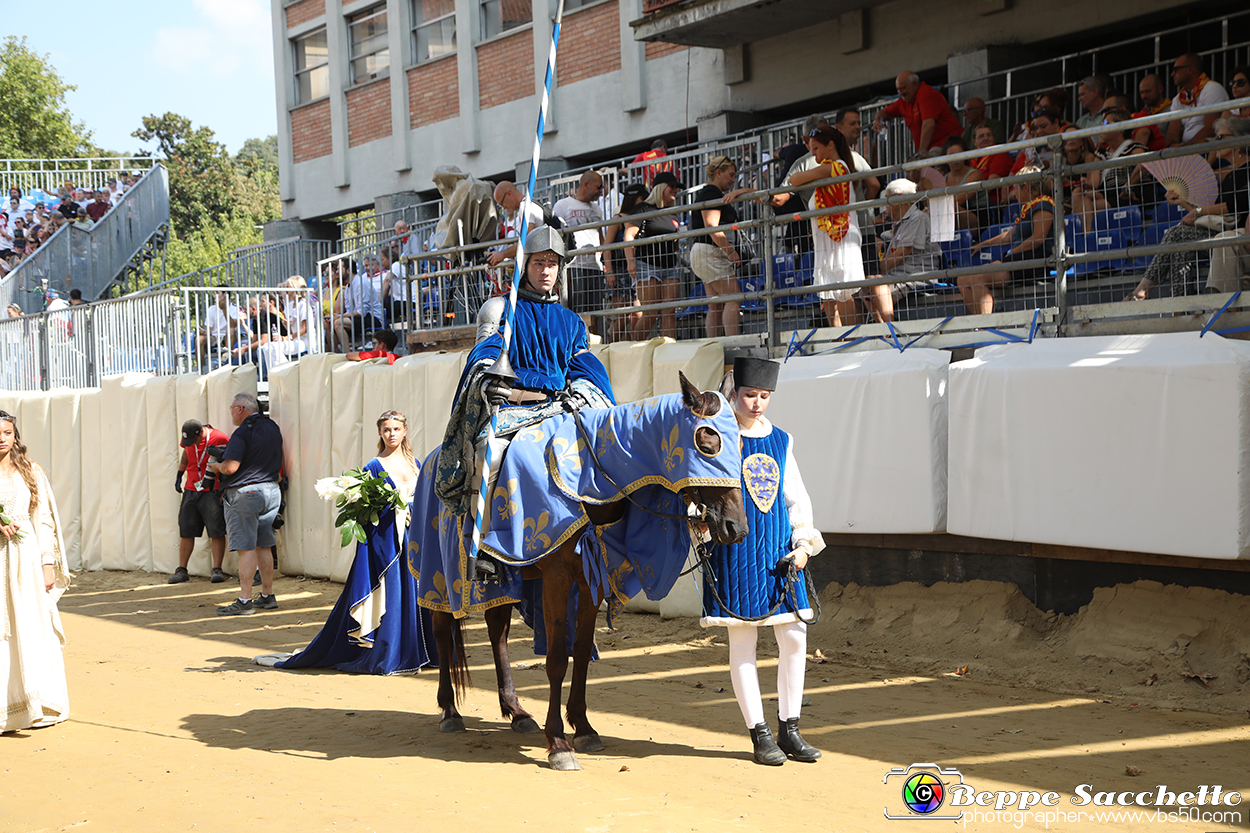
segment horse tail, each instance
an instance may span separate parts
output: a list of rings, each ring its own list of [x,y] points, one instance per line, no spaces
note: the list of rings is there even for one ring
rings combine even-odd
[[[451,637],[452,647],[449,659],[450,674],[457,704],[463,701],[465,689],[471,682],[466,653],[461,619],[454,617],[451,629]]]

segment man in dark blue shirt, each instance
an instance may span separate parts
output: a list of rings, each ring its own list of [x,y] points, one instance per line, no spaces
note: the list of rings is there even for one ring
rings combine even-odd
[[[232,420],[237,427],[230,439],[220,463],[208,463],[208,468],[224,477],[224,508],[229,546],[239,554],[240,597],[230,605],[217,608],[218,615],[248,615],[258,609],[271,610],[278,607],[273,591],[273,563],[272,548],[276,542],[272,525],[280,506],[279,478],[282,466],[283,443],[279,427],[269,418],[261,415],[256,398],[249,393],[236,394],[230,408]],[[254,603],[251,597],[251,579],[258,569],[261,577],[261,595]]]

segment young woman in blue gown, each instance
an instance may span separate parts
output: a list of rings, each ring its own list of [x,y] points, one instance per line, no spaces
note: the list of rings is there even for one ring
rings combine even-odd
[[[321,631],[305,649],[274,666],[285,669],[321,667],[351,672],[388,675],[415,671],[437,661],[428,612],[418,607],[415,580],[408,568],[405,555],[408,512],[388,508],[380,514],[377,526],[366,526],[367,540],[358,544],[356,556],[339,599]],[[387,477],[410,505],[418,471],[407,436],[407,419],[401,412],[390,410],[378,417],[379,454],[363,467],[366,472]]]

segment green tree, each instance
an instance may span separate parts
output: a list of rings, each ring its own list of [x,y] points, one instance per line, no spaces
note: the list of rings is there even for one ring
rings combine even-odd
[[[215,223],[231,217],[235,204],[235,174],[231,160],[224,146],[215,140],[215,132],[206,127],[194,128],[190,120],[175,113],[167,113],[162,116],[151,115],[143,118],[143,127],[131,135],[145,142],[157,142],[159,155],[164,156],[169,175],[171,224],[175,235],[181,237],[198,228],[205,221]]]
[[[242,169],[249,169],[256,167],[271,171],[276,175],[278,170],[278,142],[276,134],[262,139],[254,138],[246,140],[243,146],[235,157],[236,166]]]
[[[27,46],[26,38],[9,35],[0,47],[0,158],[36,158],[79,157],[93,154],[95,150],[90,133],[82,123],[75,123],[64,99],[65,93],[77,89],[62,80],[46,56],[34,52]]]

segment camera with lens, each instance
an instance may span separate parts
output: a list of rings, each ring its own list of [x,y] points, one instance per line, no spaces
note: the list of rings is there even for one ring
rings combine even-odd
[[[218,475],[205,469],[200,480],[195,487],[197,491],[212,491],[218,489]],[[227,446],[217,445],[217,446],[206,446],[206,457],[215,462],[221,462]]]

